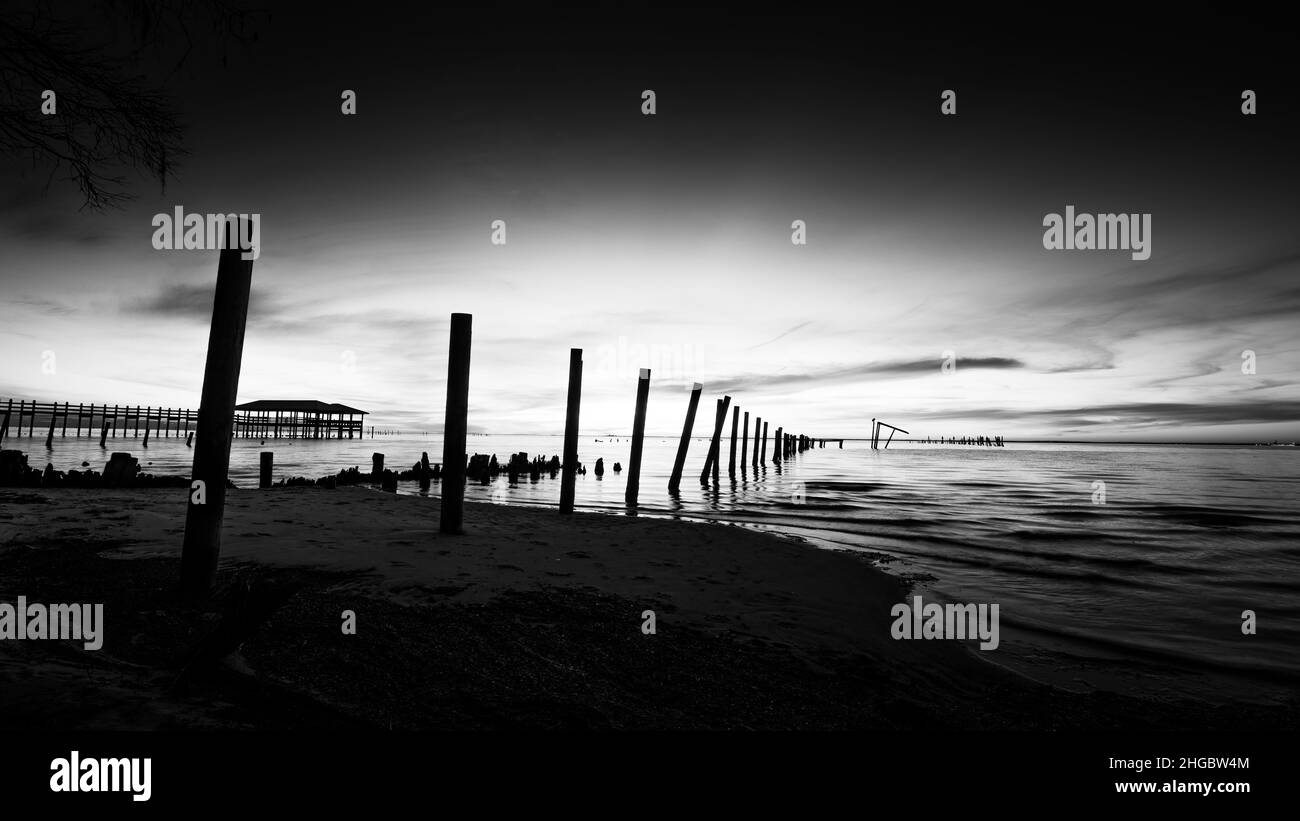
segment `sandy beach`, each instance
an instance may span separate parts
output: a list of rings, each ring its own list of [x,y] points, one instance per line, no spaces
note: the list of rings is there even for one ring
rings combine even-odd
[[[562,728],[1019,729],[1080,728],[1242,729],[1297,727],[1295,703],[1279,707],[1143,698],[1113,692],[1072,693],[1014,674],[982,659],[973,642],[892,640],[890,608],[908,595],[908,585],[858,555],[822,550],[769,533],[735,526],[480,504],[467,504],[463,536],[437,533],[437,502],[353,488],[300,487],[231,492],[227,505],[219,591],[206,603],[185,602],[176,591],[185,508],[183,490],[0,490],[0,601],[104,602],[103,649],[91,652],[72,642],[0,642],[6,726],[76,729]],[[355,612],[355,636],[340,629],[345,609]],[[647,609],[655,612],[655,633],[642,632]]]

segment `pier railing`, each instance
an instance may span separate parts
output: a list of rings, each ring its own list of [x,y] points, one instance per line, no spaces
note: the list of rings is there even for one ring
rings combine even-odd
[[[153,438],[187,437],[197,423],[198,411],[193,409],[96,404],[47,402],[8,399],[0,401],[0,441],[7,437],[24,435],[35,436],[38,429],[51,441],[53,437],[82,436],[108,438]],[[287,414],[235,410],[233,420],[235,437],[264,439],[285,438],[335,439],[344,438],[363,438],[363,421],[348,414],[313,413],[309,412]]]

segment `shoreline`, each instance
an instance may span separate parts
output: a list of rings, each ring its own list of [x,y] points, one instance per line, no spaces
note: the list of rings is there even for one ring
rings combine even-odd
[[[59,642],[0,642],[0,669],[9,706],[42,702],[31,713],[66,729],[81,728],[76,713],[57,706],[78,669],[104,678],[104,690],[82,695],[100,705],[96,727],[278,727],[277,709],[303,727],[483,728],[488,727],[660,728],[1050,729],[1264,729],[1300,726],[1295,700],[1283,706],[1152,698],[1097,688],[1081,694],[1035,680],[955,641],[897,641],[889,638],[890,608],[910,595],[914,585],[847,551],[821,549],[798,537],[743,526],[579,512],[569,516],[518,505],[466,502],[465,535],[437,534],[437,502],[359,488],[294,487],[230,493],[227,500],[219,594],[201,608],[182,603],[173,591],[185,514],[184,490],[0,489],[0,600],[107,601],[104,650],[76,653]],[[122,710],[144,698],[151,705],[143,722],[123,719]],[[340,612],[354,610],[357,635],[341,634]],[[204,698],[186,701],[175,690],[178,678]],[[642,633],[644,611],[655,610],[656,634]]]

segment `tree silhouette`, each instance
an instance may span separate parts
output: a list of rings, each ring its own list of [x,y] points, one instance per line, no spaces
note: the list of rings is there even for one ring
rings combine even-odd
[[[162,87],[191,56],[195,33],[204,29],[222,46],[258,39],[252,28],[257,12],[238,8],[224,0],[107,0],[74,19],[61,15],[62,8],[44,0],[28,0],[26,6],[0,16],[0,153],[31,160],[33,167],[50,167],[46,188],[61,172],[80,189],[86,207],[99,211],[133,198],[127,190],[127,171],[140,172],[166,186],[184,152],[179,114]],[[56,113],[42,114],[42,92],[48,88],[56,93]]]

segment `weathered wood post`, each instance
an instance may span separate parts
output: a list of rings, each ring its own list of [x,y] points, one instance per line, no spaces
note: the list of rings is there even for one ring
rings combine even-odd
[[[563,453],[561,484],[560,514],[569,514],[573,513],[576,490],[576,479],[578,459],[578,442],[583,361],[581,348],[572,348],[570,352],[569,379]]]
[[[761,438],[761,434],[762,418],[756,415],[753,436],[753,444],[751,460],[752,466],[756,469],[759,463],[759,449]]]
[[[198,419],[181,563],[181,584],[184,591],[193,595],[208,594],[214,582],[220,553],[222,524],[236,401],[250,294],[253,260],[244,258],[238,247],[221,250]]]
[[[106,440],[109,430],[109,423],[107,419],[102,419],[102,424],[100,440],[100,448],[106,448]]]
[[[689,445],[690,438],[702,388],[701,383],[694,383],[692,389],[687,413],[679,446],[669,484],[669,491],[673,493],[678,492],[683,468]]]
[[[453,313],[451,319],[444,435],[443,472],[440,511],[440,532],[450,534],[462,533],[464,497],[466,476],[466,446],[471,345],[472,339],[472,315],[464,313]]]
[[[761,450],[759,462],[761,463],[766,463],[767,457],[768,430],[769,424],[765,421],[763,424],[761,444],[760,445]]]
[[[782,427],[778,426],[775,436],[773,440],[772,459],[774,463],[781,461],[782,457],[783,443]]]
[[[52,449],[52,441],[54,433],[56,418],[56,412],[57,403],[51,406],[51,413],[50,422],[45,445],[46,449]]]
[[[739,416],[740,410],[738,406],[734,406],[732,412],[731,440],[730,445],[729,470],[729,477],[734,479],[736,471],[737,443]]]
[[[0,440],[6,437],[8,433],[12,411],[12,399],[9,398],[4,416],[4,420],[2,425],[0,425]]]
[[[749,412],[745,410],[741,434],[741,451],[740,466],[743,475],[746,466],[748,454],[749,420]]]
[[[70,403],[66,402],[64,403],[63,422],[61,432],[61,438],[65,438],[69,411],[70,407]]]
[[[627,506],[634,507],[638,504],[639,484],[650,376],[650,369],[642,368],[639,372],[631,449],[629,460],[629,472],[625,494],[625,502]]]
[[[260,452],[259,488],[266,489],[272,487],[273,452]]]
[[[714,457],[712,467],[712,479],[715,489],[720,483],[720,452],[722,431],[725,424],[726,417],[732,398],[724,395],[715,432],[713,446]]]
[[[146,411],[143,447],[147,448],[150,435],[150,421],[151,409],[147,409]],[[139,424],[138,409],[137,407],[137,429]]]
[[[373,482],[381,482],[383,475],[385,456],[383,453],[372,453],[372,469],[371,474]]]
[[[722,430],[725,423],[726,415],[731,400],[730,396],[725,396],[717,401],[717,407],[715,417],[715,425],[704,470],[701,475],[701,484],[708,484],[710,472],[712,475],[714,484],[718,484],[720,461],[720,447]]]

